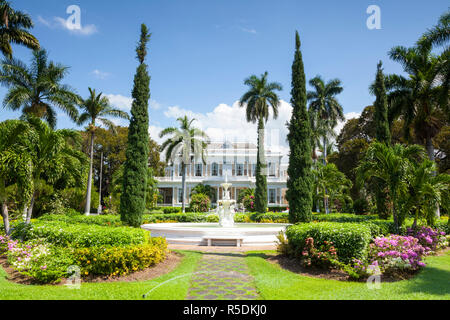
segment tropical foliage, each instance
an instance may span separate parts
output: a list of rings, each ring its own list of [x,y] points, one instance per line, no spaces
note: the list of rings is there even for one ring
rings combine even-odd
[[[0,71],[0,83],[9,89],[3,100],[3,107],[13,110],[20,110],[25,114],[29,114],[45,120],[53,130],[56,126],[57,120],[57,109],[63,111],[68,117],[74,121],[78,120],[78,113],[77,106],[81,100],[80,98],[71,87],[62,83],[62,81],[67,74],[69,68],[53,61],[48,61],[48,55],[46,50],[42,49],[33,52],[30,66],[15,58],[10,58],[2,60],[2,67]]]

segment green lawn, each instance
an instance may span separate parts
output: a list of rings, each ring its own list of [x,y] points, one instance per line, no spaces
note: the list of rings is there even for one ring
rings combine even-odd
[[[285,270],[265,260],[267,252],[249,252],[247,256],[247,263],[253,276],[262,299],[285,300],[301,300],[306,299],[311,300],[328,299],[332,300],[343,299],[347,300],[354,299],[368,300],[375,299],[387,300],[414,299],[441,299],[450,300],[450,250],[443,255],[427,257],[425,261],[427,265],[414,279],[390,283],[381,283],[381,288],[369,290],[365,283],[321,279],[303,276]]]
[[[138,282],[121,282],[99,283],[82,283],[81,289],[70,289],[65,286],[45,285],[41,286],[35,285],[22,285],[11,283],[5,279],[6,274],[4,270],[0,267],[0,300],[13,299],[33,299],[46,300],[57,299],[64,300],[73,299],[71,300],[94,299],[100,300],[113,299],[121,300],[127,299],[140,300],[143,295],[163,282],[168,281],[156,289],[146,297],[150,300],[180,300],[186,297],[191,275],[198,261],[201,257],[201,253],[183,251],[184,257],[181,263],[173,270],[165,275],[148,281]]]
[[[336,281],[302,276],[283,269],[265,260],[269,251],[262,252],[249,252],[246,257],[249,270],[255,279],[255,283],[262,299],[372,299],[450,299],[450,251],[441,256],[431,256],[426,259],[427,267],[417,276],[413,279],[394,283],[382,283],[379,290],[369,290],[365,283]],[[185,255],[179,266],[169,273],[153,280],[138,282],[82,283],[81,289],[69,289],[64,286],[54,286],[50,285],[40,286],[21,285],[12,283],[5,279],[6,274],[4,270],[0,268],[0,299],[40,299],[44,300],[59,299],[63,300],[68,299],[142,299],[142,295],[154,288],[156,289],[147,296],[147,299],[182,300],[186,297],[192,273],[202,255],[200,252],[181,251]]]

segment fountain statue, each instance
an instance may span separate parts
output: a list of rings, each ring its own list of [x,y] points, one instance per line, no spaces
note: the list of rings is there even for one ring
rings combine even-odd
[[[219,217],[219,225],[222,227],[234,227],[234,218],[236,201],[231,199],[230,198],[230,191],[228,190],[231,185],[232,184],[227,182],[227,174],[225,177],[225,183],[220,184],[223,188],[223,195],[222,200],[218,200],[217,213]]]

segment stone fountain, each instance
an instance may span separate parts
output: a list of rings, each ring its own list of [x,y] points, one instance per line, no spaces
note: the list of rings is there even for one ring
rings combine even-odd
[[[227,175],[225,175],[225,183],[220,184],[223,188],[223,193],[222,200],[217,200],[218,205],[216,213],[219,217],[219,223],[162,223],[144,224],[142,228],[150,231],[152,237],[164,237],[169,244],[198,245],[227,245],[248,246],[273,245],[278,242],[277,237],[278,233],[285,230],[287,224],[275,223],[234,223],[236,201],[230,198],[230,193],[229,189],[232,184],[228,182]]]
[[[228,183],[227,176],[226,174],[225,179],[225,183],[222,183],[221,185],[223,189],[223,200],[218,200],[217,213],[219,217],[219,225],[222,227],[234,227],[234,218],[236,201],[231,199],[230,198],[230,191],[228,190],[231,186],[231,183]]]

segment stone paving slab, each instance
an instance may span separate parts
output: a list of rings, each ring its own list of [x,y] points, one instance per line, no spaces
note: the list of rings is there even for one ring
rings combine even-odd
[[[245,256],[239,253],[205,253],[199,263],[192,277],[190,286],[186,300],[250,300],[257,299],[259,296],[255,287],[253,278],[249,273],[245,260]]]
[[[233,252],[259,251],[264,250],[276,250],[276,244],[272,245],[254,246],[245,246],[241,247],[227,246],[207,246],[189,245],[173,244],[169,244],[168,247],[171,250],[187,250],[192,251],[211,252],[220,252],[224,253]]]

